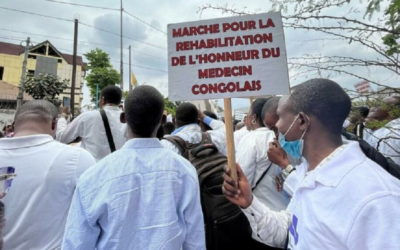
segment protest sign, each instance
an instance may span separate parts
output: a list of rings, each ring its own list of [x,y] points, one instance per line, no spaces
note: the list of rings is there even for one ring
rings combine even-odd
[[[224,98],[225,120],[227,140],[227,150],[228,164],[232,171],[232,177],[236,180],[235,152],[233,142],[233,128],[231,98],[238,97],[253,97],[266,95],[289,94],[289,84],[285,42],[281,14],[276,12],[253,15],[249,15],[174,24],[168,24],[168,63],[169,99],[173,101],[215,99]]]
[[[370,88],[370,84],[369,82],[365,80],[365,81],[360,82],[355,84],[354,85],[358,93],[367,93],[369,92],[371,87]]]
[[[250,15],[175,24],[168,25],[168,43],[169,99],[174,101],[183,100],[197,100],[242,97],[251,97],[263,95],[289,94],[289,84],[285,44],[282,22],[280,12]]]

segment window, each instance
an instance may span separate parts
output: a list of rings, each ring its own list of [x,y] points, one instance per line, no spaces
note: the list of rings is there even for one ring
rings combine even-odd
[[[58,63],[62,63],[62,59],[58,59]]]
[[[30,76],[34,76],[35,72],[35,70],[28,70],[28,71],[27,75]]]
[[[38,57],[35,55],[28,55],[28,58],[35,59]]]
[[[0,80],[3,80],[4,67],[0,67]]]
[[[46,46],[44,46],[46,45],[42,46],[30,51],[32,53],[46,55]]]

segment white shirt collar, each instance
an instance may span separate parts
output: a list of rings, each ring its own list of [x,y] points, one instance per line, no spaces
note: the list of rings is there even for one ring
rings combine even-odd
[[[18,137],[9,138],[5,138],[0,140],[0,149],[13,149],[29,147],[37,146],[43,144],[50,142],[54,140],[54,138],[49,135],[45,134],[36,134],[38,135],[33,135]]]

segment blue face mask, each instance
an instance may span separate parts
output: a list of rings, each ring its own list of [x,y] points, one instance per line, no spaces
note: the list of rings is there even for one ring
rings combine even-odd
[[[286,141],[285,137],[292,127],[298,118],[299,116],[298,114],[297,116],[290,126],[286,133],[283,136],[280,132],[279,137],[279,142],[281,146],[288,154],[297,159],[301,158],[302,156],[303,149],[304,145],[304,141],[303,138],[306,132],[307,132],[308,126],[307,128],[304,132],[299,140],[291,141]],[[307,117],[309,120],[308,116]],[[308,125],[309,127],[309,122]]]

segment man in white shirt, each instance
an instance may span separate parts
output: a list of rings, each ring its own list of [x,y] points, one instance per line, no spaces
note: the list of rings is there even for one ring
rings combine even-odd
[[[96,162],[90,153],[83,149],[62,144],[53,139],[56,129],[58,111],[54,105],[44,100],[33,100],[22,105],[18,110],[15,117],[15,137],[0,140],[0,157],[2,166],[13,166],[18,177],[14,179],[12,186],[3,200],[6,207],[6,225],[4,231],[4,249],[20,250],[33,249],[57,249],[61,247],[62,238],[69,208],[77,181],[81,174]]]
[[[296,86],[290,96],[281,97],[278,108],[279,121],[276,126],[283,137],[279,142],[288,154],[305,157],[305,161],[299,165],[293,174],[297,175],[298,184],[287,210],[276,212],[272,211],[251,194],[250,186],[239,166],[238,169],[238,181],[234,181],[229,175],[229,169],[224,176],[223,192],[230,201],[242,207],[259,241],[278,247],[284,247],[289,230],[289,249],[396,249],[400,244],[400,239],[395,232],[400,232],[400,211],[395,207],[400,207],[400,182],[366,157],[356,141],[344,145],[341,136],[342,125],[349,113],[351,105],[350,98],[337,83],[324,79],[313,79]]]
[[[241,167],[253,190],[253,194],[264,204],[276,212],[286,208],[290,199],[284,192],[277,192],[275,177],[281,172],[280,167],[272,163],[268,158],[267,154],[269,143],[273,141],[276,136],[275,134],[269,127],[274,128],[277,120],[273,114],[276,113],[277,106],[279,101],[278,97],[268,99],[264,98],[259,98],[254,101],[248,113],[252,120],[251,126],[253,130],[252,132],[243,137],[239,146],[236,151],[236,158],[237,162]],[[263,124],[268,123],[268,128]]]
[[[389,111],[391,109],[400,109],[400,96],[392,96],[384,99],[383,102],[384,104],[377,108],[373,114],[371,118],[380,121],[388,121],[388,123],[383,127],[373,132],[368,139],[368,143],[375,148],[385,156],[391,158],[396,164],[400,165],[400,117],[393,117]]]
[[[136,88],[130,92],[125,102],[125,116],[128,126],[128,135],[129,139],[121,149],[103,159],[85,173],[79,181],[73,200],[68,218],[63,245],[63,250],[113,250],[117,249],[126,250],[164,249],[185,250],[205,250],[205,238],[203,216],[200,203],[199,183],[196,171],[190,163],[182,157],[162,147],[156,136],[157,131],[161,123],[161,119],[164,107],[164,98],[154,87],[145,85]]]
[[[73,141],[78,137],[82,138],[80,147],[81,147],[89,151],[94,157],[97,162],[112,152],[111,151],[103,121],[99,111],[88,111],[81,114],[72,121],[71,123],[67,124],[66,115],[62,113],[59,118],[56,136],[57,140],[64,143],[69,143]],[[106,87],[101,91],[100,106],[105,112],[109,123],[113,141],[117,150],[122,147],[126,140],[125,135],[126,129],[126,125],[120,122],[120,116],[122,112],[118,106],[120,104],[122,96],[122,92],[119,87],[110,85]]]
[[[221,153],[226,154],[226,145],[225,124],[221,121],[206,116],[203,112],[198,110],[194,104],[188,102],[184,102],[176,109],[176,113],[175,124],[177,128],[171,135],[175,135],[188,142],[194,144],[199,144],[202,140],[202,132],[201,127],[197,124],[199,123],[199,119],[212,128],[213,129],[206,132],[211,136],[212,142],[218,149]],[[180,150],[174,144],[167,140],[161,140],[161,144],[166,148],[170,149],[179,154],[181,154]]]
[[[244,127],[240,129],[235,131],[234,134],[234,141],[235,149],[236,151],[239,146],[240,142],[243,137],[249,133],[251,128],[250,128],[247,117],[247,113],[243,120],[244,125],[245,125]]]

